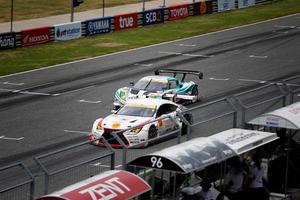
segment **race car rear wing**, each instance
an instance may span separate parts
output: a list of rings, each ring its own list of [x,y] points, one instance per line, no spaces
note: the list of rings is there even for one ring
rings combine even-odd
[[[198,76],[199,79],[203,79],[203,73],[199,71],[188,70],[184,70],[168,69],[159,69],[155,71],[155,75],[160,75],[162,73],[172,73],[175,78],[177,74],[182,74],[183,76],[181,81],[185,81],[184,80],[187,74]]]

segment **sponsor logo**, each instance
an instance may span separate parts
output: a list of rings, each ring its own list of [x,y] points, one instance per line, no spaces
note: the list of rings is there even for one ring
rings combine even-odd
[[[47,40],[47,41],[49,40],[49,36],[47,35],[40,35],[36,36],[28,35],[24,37],[22,41],[24,44],[29,43],[37,43]]]
[[[144,12],[143,17],[143,23],[144,25],[148,25],[158,23],[163,22],[163,14],[162,10],[154,10],[156,11],[152,11]]]
[[[120,28],[128,28],[133,27],[134,24],[132,23],[134,22],[133,17],[120,17],[119,20],[119,24]]]
[[[174,20],[184,18],[189,16],[188,6],[183,6],[185,7],[180,7],[170,8],[169,13],[169,20]]]
[[[42,28],[30,29],[21,31],[21,46],[26,46],[38,44],[45,43],[50,41],[51,29],[50,27],[46,27]]]
[[[55,27],[55,40],[68,40],[77,38],[81,37],[81,22],[73,22],[73,23],[57,25]]]
[[[137,13],[133,13],[135,14],[130,14],[119,16],[115,16],[115,30],[117,31],[123,29],[133,28],[137,27]]]
[[[200,14],[203,14],[207,13],[207,7],[206,2],[200,2]]]
[[[62,30],[61,30],[58,28],[56,32],[56,36],[59,38],[60,37],[69,36],[76,35],[80,32],[80,28],[74,27],[73,28]]]
[[[110,18],[108,19],[102,19],[90,21],[87,22],[87,35],[91,35],[103,33],[107,33],[110,32],[111,28],[111,22]]]
[[[0,49],[4,49],[13,48],[15,47],[15,36],[12,34],[8,34],[10,35],[0,35]]]

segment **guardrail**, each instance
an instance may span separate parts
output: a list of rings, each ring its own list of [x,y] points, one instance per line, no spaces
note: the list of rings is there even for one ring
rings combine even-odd
[[[271,1],[273,0],[206,0],[204,1],[194,2],[190,4],[183,4],[148,10],[144,10],[141,12],[128,13],[124,14],[80,21],[67,23],[44,27],[39,27],[31,29],[23,30],[19,32],[14,32],[0,33],[0,50],[13,49],[11,48],[24,47],[42,44],[55,41],[62,41],[75,39],[84,36],[86,37],[101,34],[146,26],[171,21],[183,19],[188,17],[226,11],[253,6]]]

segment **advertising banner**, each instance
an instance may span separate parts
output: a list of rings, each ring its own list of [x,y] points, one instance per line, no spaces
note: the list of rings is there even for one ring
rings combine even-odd
[[[74,22],[72,23],[68,23],[64,24],[54,25],[55,29],[55,39],[56,41],[60,41],[69,40],[81,37],[81,33],[82,31],[81,26],[81,22]]]
[[[213,11],[212,1],[203,1],[193,4],[194,8],[194,15],[200,15],[207,14],[211,14]]]
[[[144,26],[154,24],[160,23],[164,22],[164,9],[157,9],[155,10],[151,10],[143,12],[143,24]]]
[[[105,18],[101,18],[89,20],[85,21],[86,27],[86,36],[97,35],[95,34],[109,33],[111,30],[111,17],[107,17]]]
[[[15,48],[16,46],[16,36],[14,32],[10,33],[4,33],[0,34],[0,50]]]
[[[27,46],[40,44],[49,42],[51,38],[50,39],[51,33],[51,27],[44,27],[40,28],[36,28],[34,29],[23,30],[19,33],[21,33],[21,46]]]
[[[235,0],[218,0],[218,12],[221,12],[229,10],[235,9]]]
[[[185,5],[181,5],[169,7],[169,21],[176,20],[188,17],[189,15],[189,5],[187,4]]]
[[[255,0],[238,0],[238,8],[243,8],[253,6],[255,5]]]
[[[114,16],[114,21],[115,31],[117,31],[125,29],[136,28],[138,25],[138,14],[136,13],[129,13],[131,14],[127,14]]]

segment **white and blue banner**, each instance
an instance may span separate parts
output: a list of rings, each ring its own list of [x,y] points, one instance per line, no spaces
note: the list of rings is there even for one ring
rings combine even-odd
[[[253,6],[255,5],[255,0],[238,0],[238,8],[243,8]]]
[[[71,22],[73,23],[68,23],[64,24],[54,25],[55,31],[55,40],[58,41],[62,41],[69,40],[81,37],[82,33],[81,24],[81,22]]]
[[[105,33],[109,33],[111,30],[111,25],[112,17],[104,17],[106,18],[101,18],[88,20],[84,22],[86,25],[86,34],[84,35],[88,36]]]
[[[235,9],[235,0],[218,0],[218,12],[221,12]]]

